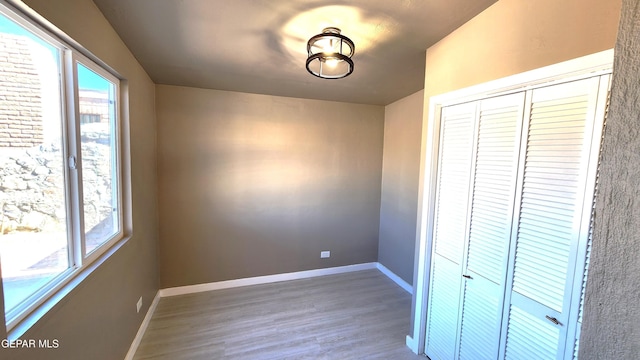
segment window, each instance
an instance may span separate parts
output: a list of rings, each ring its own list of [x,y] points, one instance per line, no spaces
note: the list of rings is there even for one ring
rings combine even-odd
[[[50,35],[0,3],[0,260],[7,326],[8,331],[123,237],[122,185],[120,171],[119,81],[114,75],[61,40]]]
[[[78,112],[88,102],[99,117],[97,122],[79,123],[80,133],[81,170],[82,176],[81,188],[83,195],[83,210],[84,244],[83,255],[89,254],[97,249],[120,232],[119,201],[118,161],[116,107],[117,80],[106,74],[99,74],[99,69],[92,70],[89,65],[76,62],[78,97]]]

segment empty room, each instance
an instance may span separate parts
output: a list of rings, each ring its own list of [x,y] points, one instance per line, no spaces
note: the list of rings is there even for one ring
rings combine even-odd
[[[635,359],[640,351],[640,282],[640,204],[640,121],[640,9],[635,0],[334,0],[0,0],[0,308],[0,359],[578,359]]]

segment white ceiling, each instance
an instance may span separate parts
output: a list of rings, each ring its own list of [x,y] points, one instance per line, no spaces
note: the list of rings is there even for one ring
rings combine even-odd
[[[424,76],[425,50],[430,46],[498,0],[336,0],[332,1],[310,0],[93,0],[141,64],[155,83],[244,92],[369,104],[386,105],[423,88]],[[356,44],[354,73],[347,78],[336,80],[318,79],[305,70],[306,40],[328,26],[336,26]]]

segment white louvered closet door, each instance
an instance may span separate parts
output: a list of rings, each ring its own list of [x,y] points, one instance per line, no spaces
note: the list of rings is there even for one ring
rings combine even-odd
[[[425,352],[432,360],[443,359],[570,359],[575,357],[580,329],[583,290],[585,281],[597,164],[610,75],[603,75],[442,108],[439,154],[428,306]]]
[[[574,335],[573,339],[569,338],[568,341],[573,340],[573,349],[568,345],[565,354],[565,359],[577,359],[579,351],[579,342],[583,316],[586,285],[593,241],[593,231],[595,224],[595,218],[596,198],[598,190],[599,166],[600,166],[602,150],[602,141],[605,125],[601,123],[597,119],[602,119],[606,123],[608,111],[610,104],[610,95],[611,75],[601,76],[597,111],[593,137],[592,158],[597,158],[597,164],[592,164],[589,171],[593,174],[594,178],[589,180],[587,184],[588,189],[593,188],[593,193],[591,198],[585,197],[585,202],[591,201],[591,208],[589,228],[586,247],[583,248],[581,243],[578,250],[575,281],[579,281],[581,285],[579,289],[579,302],[572,299],[572,313],[570,316],[570,325],[574,324],[574,329],[568,328],[569,335]],[[574,316],[577,316],[577,321],[573,322]],[[606,101],[602,104],[606,93]],[[600,140],[599,145],[597,140],[599,137]],[[594,153],[597,149],[597,155]]]
[[[479,122],[477,136],[470,223],[464,269],[462,275],[464,279],[462,311],[458,358],[471,360],[494,359],[498,357],[504,293],[513,216],[523,113],[524,109],[525,93],[519,93],[480,101]]]
[[[432,359],[454,359],[459,319],[459,311],[461,287],[461,271],[468,218],[468,207],[471,183],[471,169],[477,106],[473,103],[453,106],[442,109],[441,117],[441,143],[436,198],[436,212],[434,228],[433,255],[432,259],[428,318],[426,351]]]
[[[518,237],[512,243],[512,263],[506,297],[509,305],[505,310],[503,327],[504,359],[565,359],[566,346],[573,346],[573,334],[568,333],[569,327],[575,331],[581,286],[580,279],[584,269],[584,259],[589,231],[595,174],[594,147],[599,147],[599,138],[593,142],[594,130],[602,126],[602,120],[596,116],[598,108],[606,103],[606,90],[602,95],[600,79],[596,77],[533,90],[525,121],[528,130],[521,162],[521,181],[518,192],[519,214],[513,228]],[[576,318],[571,318],[573,305]]]

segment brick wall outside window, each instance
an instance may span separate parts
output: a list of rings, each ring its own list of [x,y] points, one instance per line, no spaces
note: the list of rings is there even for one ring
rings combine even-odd
[[[29,40],[25,37],[0,33],[0,147],[14,147],[18,148],[33,147],[43,142],[43,113],[40,76],[34,63],[29,44]]]

